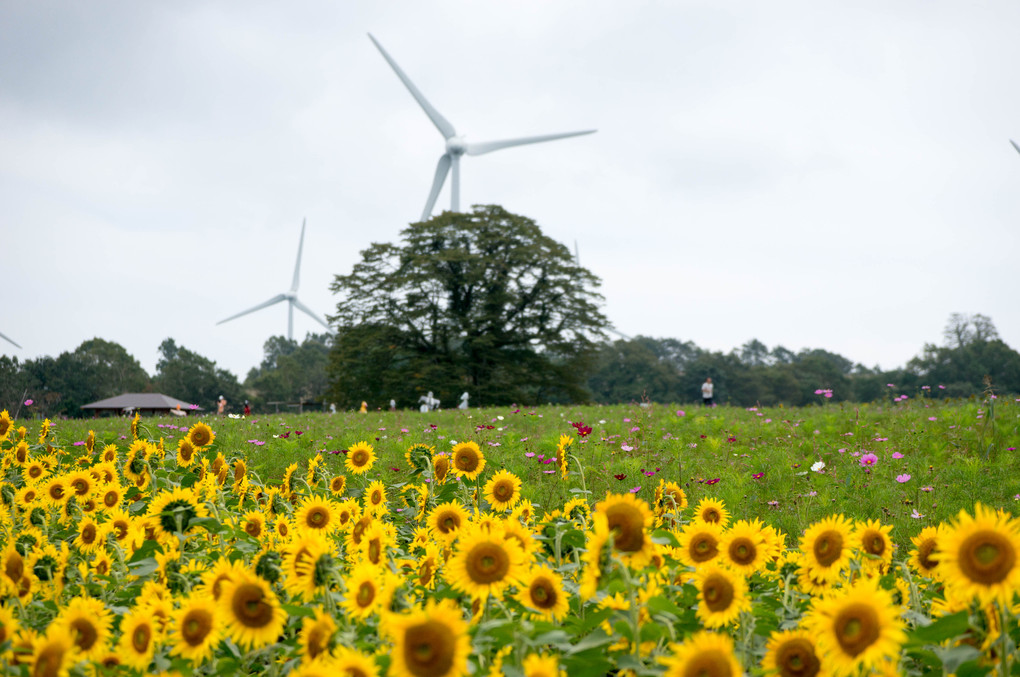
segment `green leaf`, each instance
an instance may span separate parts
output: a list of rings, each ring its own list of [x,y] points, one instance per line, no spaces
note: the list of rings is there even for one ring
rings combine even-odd
[[[295,605],[281,604],[281,606],[289,616],[304,617],[314,617],[314,611],[306,606],[300,605]]]
[[[937,644],[965,633],[970,626],[969,621],[969,615],[967,611],[961,611],[954,614],[942,617],[929,625],[915,628],[908,635],[908,645],[916,645]]]
[[[614,641],[612,637],[608,635],[602,630],[598,629],[571,646],[569,648],[566,653],[569,654],[574,654],[591,649],[601,647],[609,644]]]
[[[200,527],[204,528],[211,533],[222,533],[227,531],[227,527],[213,517],[205,517],[203,518],[197,518],[190,520],[189,527]]]
[[[134,575],[140,577],[144,577],[149,575],[158,569],[159,565],[157,561],[154,557],[150,557],[139,560],[130,562],[129,561],[128,566],[129,571]]]
[[[132,556],[127,562],[129,566],[133,564],[152,557],[157,552],[161,552],[158,542],[154,540],[148,540],[143,542],[143,544]]]
[[[983,665],[976,660],[968,660],[957,667],[955,673],[956,677],[982,677],[991,673],[993,669],[993,665]]]

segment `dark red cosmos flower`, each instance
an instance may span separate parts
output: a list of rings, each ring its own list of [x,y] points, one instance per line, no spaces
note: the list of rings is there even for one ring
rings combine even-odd
[[[299,436],[303,434],[303,431],[295,431],[295,435]]]
[[[592,432],[592,428],[579,421],[580,422],[573,422],[571,425],[576,429],[577,433],[580,437],[584,437],[588,435]]]
[[[626,474],[614,474],[614,477],[618,480],[623,480],[626,478]]]
[[[721,478],[713,478],[715,479],[706,480],[705,483],[707,485],[713,485],[719,482]]]
[[[737,438],[734,436],[729,436],[726,441],[732,443],[737,441]]]
[[[755,480],[763,478],[765,473],[763,472],[759,472],[761,473],[753,474],[752,477]]]

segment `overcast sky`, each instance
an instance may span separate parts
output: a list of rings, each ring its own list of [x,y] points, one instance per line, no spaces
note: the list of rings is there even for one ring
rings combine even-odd
[[[596,134],[463,159],[461,205],[496,203],[535,220],[549,236],[579,250],[581,262],[602,279],[606,313],[621,333],[692,340],[703,348],[727,351],[753,338],[793,350],[819,346],[870,366],[899,367],[940,336],[951,312],[988,314],[1011,347],[1020,347],[1017,259],[1020,252],[1020,156],[1007,140],[1020,138],[1020,2],[743,2],[473,1],[435,2],[7,2],[0,4],[0,328],[23,349],[0,340],[0,353],[26,359],[68,351],[95,336],[122,344],[152,374],[165,337],[212,359],[242,379],[261,359],[266,338],[287,333],[285,303],[216,327],[216,322],[289,289],[303,217],[307,226],[299,299],[324,316],[338,303],[327,287],[373,242],[390,242],[422,212],[443,145],[441,136],[366,36],[371,31],[435,107],[471,141],[598,128]],[[295,338],[320,327],[298,312]],[[448,184],[436,208],[450,208]]]

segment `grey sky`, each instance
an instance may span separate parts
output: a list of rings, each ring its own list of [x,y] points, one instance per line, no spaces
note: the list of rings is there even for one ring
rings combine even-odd
[[[596,134],[464,159],[461,204],[497,203],[536,220],[550,236],[580,249],[581,262],[602,278],[607,315],[624,333],[680,338],[714,350],[729,350],[752,338],[790,348],[823,347],[870,366],[897,367],[935,341],[951,312],[980,312],[992,317],[1006,343],[1020,348],[1020,314],[1016,298],[1020,203],[1020,157],[1007,140],[1020,138],[1020,2],[729,3],[706,2],[445,2],[163,3],[0,3],[0,274],[5,292],[0,330],[23,346],[21,351],[0,340],[0,352],[24,359],[71,350],[93,335],[119,342],[153,372],[159,343],[168,335],[244,378],[269,335],[286,333],[285,303],[218,327],[214,323],[289,288],[302,217],[308,222],[299,298],[325,316],[336,306],[328,286],[372,241],[394,241],[401,229],[421,215],[443,139],[369,41],[370,31],[458,132],[478,141],[595,128]],[[300,337],[319,326],[297,313],[294,333]],[[436,207],[449,207],[448,185]]]

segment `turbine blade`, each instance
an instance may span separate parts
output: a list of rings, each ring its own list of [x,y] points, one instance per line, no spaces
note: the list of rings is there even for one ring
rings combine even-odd
[[[2,338],[9,342],[18,348],[21,349],[22,347],[11,339],[2,333],[0,333],[0,338]]]
[[[305,231],[306,220],[303,219],[301,235],[299,242],[299,246],[294,273],[292,284],[290,291],[295,293],[298,289],[301,259],[302,258],[303,242]]]
[[[565,138],[595,133],[597,129],[573,132],[544,135],[505,140],[500,140],[487,142],[467,143],[466,155],[480,155],[504,148],[516,146],[550,141]]]
[[[1014,141],[1011,138],[1010,142],[1017,151],[1019,154],[1020,152],[1020,145],[1019,145]]]
[[[451,166],[451,158],[449,154],[443,154],[437,165],[433,184],[425,207],[422,216],[421,221],[426,221],[430,216],[434,206]]]
[[[296,298],[292,298],[292,304],[300,310],[314,319],[327,329],[331,331],[331,327],[318,315]]]
[[[369,37],[397,75],[437,128],[446,139],[456,136],[456,132],[452,124],[433,107],[381,45],[372,35],[368,33]]]
[[[287,299],[286,294],[280,294],[260,304],[225,319],[216,324],[219,325],[229,321],[283,301]]]

